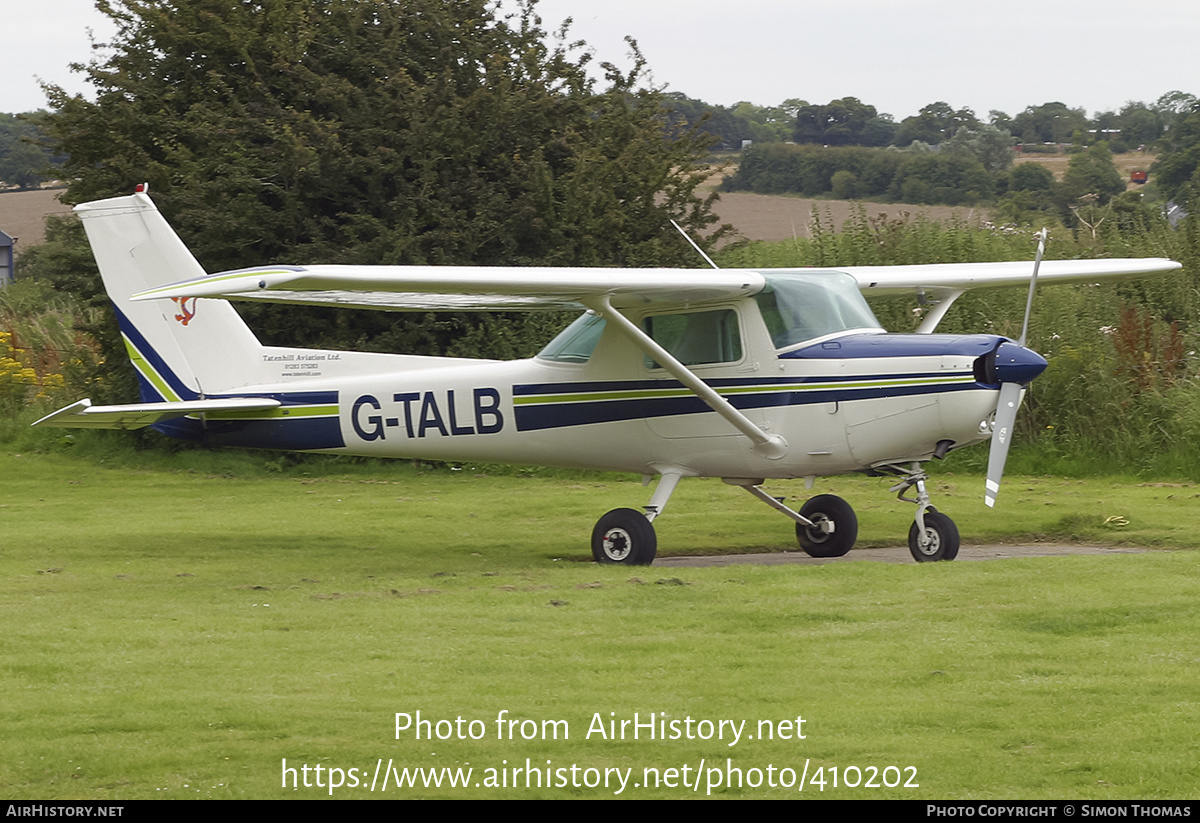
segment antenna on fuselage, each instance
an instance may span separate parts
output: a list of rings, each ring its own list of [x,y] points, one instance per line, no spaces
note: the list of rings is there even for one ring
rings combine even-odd
[[[673,218],[669,221],[685,239],[708,263],[713,269],[719,269],[719,267],[679,225]]]

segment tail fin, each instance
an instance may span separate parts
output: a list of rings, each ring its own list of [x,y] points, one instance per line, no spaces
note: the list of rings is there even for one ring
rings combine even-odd
[[[74,209],[82,220],[107,292],[114,304],[129,356],[138,372],[142,399],[147,402],[192,401],[212,393],[228,392],[257,382],[262,362],[262,345],[227,301],[186,298],[171,301],[131,302],[129,296],[152,287],[206,275],[203,269],[161,215],[147,193],[140,191],[133,195],[81,204]]]

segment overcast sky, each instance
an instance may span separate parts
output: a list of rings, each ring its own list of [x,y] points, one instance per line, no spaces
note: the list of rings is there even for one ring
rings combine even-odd
[[[600,59],[627,65],[624,35],[636,37],[657,84],[715,104],[728,105],[744,100],[767,106],[797,97],[817,104],[852,95],[901,121],[934,100],[972,109],[983,118],[994,108],[1011,114],[1053,100],[1094,112],[1119,108],[1128,100],[1151,102],[1172,89],[1200,95],[1200,4],[1193,0],[1039,0],[1035,2],[979,2],[975,0],[632,0],[541,0],[538,7],[546,28],[555,29],[564,18],[573,17],[573,37],[587,41]],[[94,0],[8,1],[4,9],[4,40],[0,47],[0,112],[22,112],[46,106],[36,78],[86,93],[87,88],[67,65],[91,59],[89,28],[103,41],[112,31],[106,19],[94,10]]]

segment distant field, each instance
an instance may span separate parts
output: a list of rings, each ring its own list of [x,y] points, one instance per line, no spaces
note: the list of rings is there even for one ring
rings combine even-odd
[[[803,198],[786,195],[767,195],[742,192],[724,192],[714,210],[722,222],[731,224],[746,239],[758,241],[779,241],[794,238],[808,238],[815,208],[823,224],[830,222],[840,228],[860,206],[865,206],[869,216],[886,215],[889,219],[910,215],[923,215],[935,221],[958,219],[978,222],[988,217],[986,209],[942,206],[928,206]]]
[[[1135,170],[1148,170],[1153,163],[1157,159],[1156,155],[1143,152],[1130,152],[1113,155],[1114,163],[1122,177],[1126,181],[1127,189],[1138,189],[1139,185],[1129,182],[1130,173]],[[1024,154],[1017,157],[1016,164],[1037,163],[1045,166],[1053,172],[1056,179],[1061,181],[1068,167],[1071,155],[1065,154]]]
[[[989,219],[987,208],[932,206],[804,198],[786,195],[766,195],[741,192],[721,193],[715,209],[722,222],[732,224],[744,239],[774,242],[794,238],[809,238],[814,207],[823,220],[840,228],[859,206],[865,206],[869,216],[885,215],[889,218],[922,215],[934,221],[958,219],[974,222]],[[1060,181],[1067,170],[1070,155],[1029,154],[1017,157],[1017,163],[1037,163],[1047,166]],[[1123,178],[1128,181],[1131,170],[1149,168],[1156,157],[1144,153],[1133,152],[1114,156],[1114,161]],[[1136,189],[1138,185],[1127,182],[1127,188]],[[723,174],[716,177],[714,185],[722,178]]]
[[[39,190],[26,192],[0,192],[0,230],[13,237],[18,241],[16,248],[18,255],[22,249],[41,243],[44,238],[44,226],[45,218],[50,215],[70,213],[70,207],[56,200],[59,190]]]
[[[822,219],[840,227],[860,205],[865,205],[870,216],[883,215],[892,218],[908,215],[922,215],[936,221],[955,219],[978,221],[988,218],[987,209],[974,208],[845,201],[734,192],[722,193],[715,209],[722,223],[732,224],[742,237],[751,240],[773,241],[811,237],[810,227],[815,207]],[[0,193],[0,229],[19,240],[18,251],[44,239],[44,217],[53,214],[69,214],[70,208],[56,200],[58,191],[41,191]],[[1051,155],[1032,154],[1019,156],[1016,163],[1037,163],[1047,166],[1060,181],[1067,170],[1070,154]],[[1156,157],[1144,153],[1132,152],[1114,156],[1114,161],[1125,180],[1133,169],[1147,169]],[[723,175],[714,176],[713,185],[718,184]],[[1128,188],[1137,188],[1136,184],[1129,183]]]

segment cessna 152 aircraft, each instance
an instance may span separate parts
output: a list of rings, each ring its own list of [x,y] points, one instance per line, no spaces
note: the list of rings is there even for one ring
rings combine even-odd
[[[820,494],[795,511],[762,489],[765,479],[805,478],[854,472],[896,476],[899,497],[917,504],[908,544],[916,561],[953,560],[960,544],[955,523],[931,505],[922,465],[954,449],[992,439],[985,502],[994,503],[1023,389],[1047,362],[1020,343],[995,335],[933,335],[949,305],[967,289],[1029,283],[1033,266],[1025,262],[813,269],[705,270],[384,266],[271,266],[207,275],[140,188],[136,194],[77,206],[140,381],[143,403],[98,407],[83,399],[40,420],[36,425],[131,429],[149,425],[168,435],[221,445],[441,460],[525,463],[634,472],[659,480],[643,511],[621,507],[602,516],[591,534],[597,562],[650,564],[658,547],[653,525],[681,478],[713,475],[745,490],[793,520],[800,547],[815,557],[843,556],[855,543],[858,520],[847,501]],[[585,312],[532,359],[510,362],[262,346],[227,301],[238,299],[397,310],[583,308]],[[1041,279],[1059,282],[1142,276],[1180,268],[1166,259],[1054,261],[1041,265]],[[890,334],[880,327],[862,295],[915,292],[937,302],[916,334]]]

